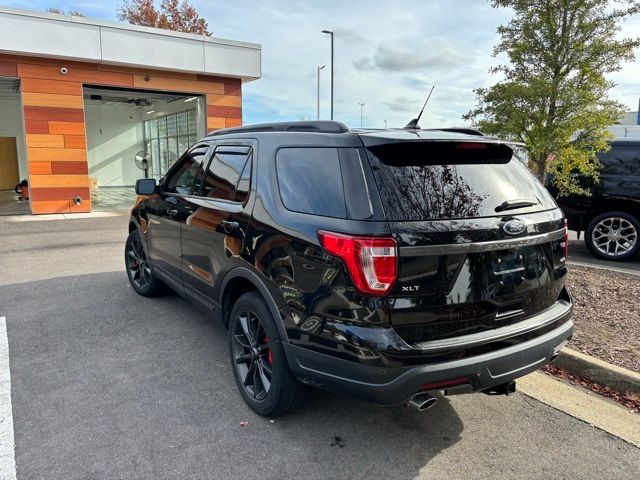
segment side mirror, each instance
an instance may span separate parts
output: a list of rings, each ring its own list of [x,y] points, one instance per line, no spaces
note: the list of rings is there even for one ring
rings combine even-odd
[[[135,191],[137,195],[150,195],[155,193],[157,184],[155,178],[143,178],[136,181],[135,187]]]

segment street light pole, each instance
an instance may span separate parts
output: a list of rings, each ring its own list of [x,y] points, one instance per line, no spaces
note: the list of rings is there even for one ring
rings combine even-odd
[[[358,104],[360,107],[360,126],[362,129],[363,125],[363,107],[367,104],[363,102],[359,102]]]
[[[320,70],[324,69],[326,65],[322,65],[324,66],[317,66],[317,120],[320,120]]]
[[[331,109],[331,113],[330,117],[332,121],[334,117],[334,31],[324,30],[323,29],[322,33],[330,35],[331,39]]]

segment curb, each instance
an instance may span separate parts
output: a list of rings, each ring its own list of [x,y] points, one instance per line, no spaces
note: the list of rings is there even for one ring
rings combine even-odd
[[[130,215],[130,210],[106,210],[104,211],[96,211],[89,213],[78,213],[56,214],[45,214],[5,215],[0,216],[0,223],[6,222],[11,223],[32,222],[58,220],[83,219],[90,219],[112,217],[120,217]]]
[[[640,374],[635,372],[609,363],[596,358],[565,347],[560,351],[558,356],[553,365],[564,369],[573,375],[584,377],[594,382],[611,388],[620,392],[625,392],[640,393]]]

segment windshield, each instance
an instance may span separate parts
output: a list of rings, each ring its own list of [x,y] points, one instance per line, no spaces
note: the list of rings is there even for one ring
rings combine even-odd
[[[368,147],[368,156],[381,197],[387,219],[393,221],[412,221],[480,217],[524,213],[555,208],[555,202],[545,188],[540,184],[520,161],[502,155],[494,161],[479,152],[474,162],[472,148],[461,158],[442,154],[448,150],[441,144],[434,147],[434,142],[408,142]],[[451,142],[454,151],[463,144]]]

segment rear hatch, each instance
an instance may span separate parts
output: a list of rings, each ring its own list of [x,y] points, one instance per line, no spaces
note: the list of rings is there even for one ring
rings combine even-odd
[[[523,163],[512,157],[512,151],[507,145],[481,137],[422,131],[361,134],[387,221],[399,248],[399,267],[398,280],[389,297],[391,323],[403,339],[411,344],[482,332],[523,321],[568,298],[564,289],[565,259],[564,217],[547,191],[531,174]]]

